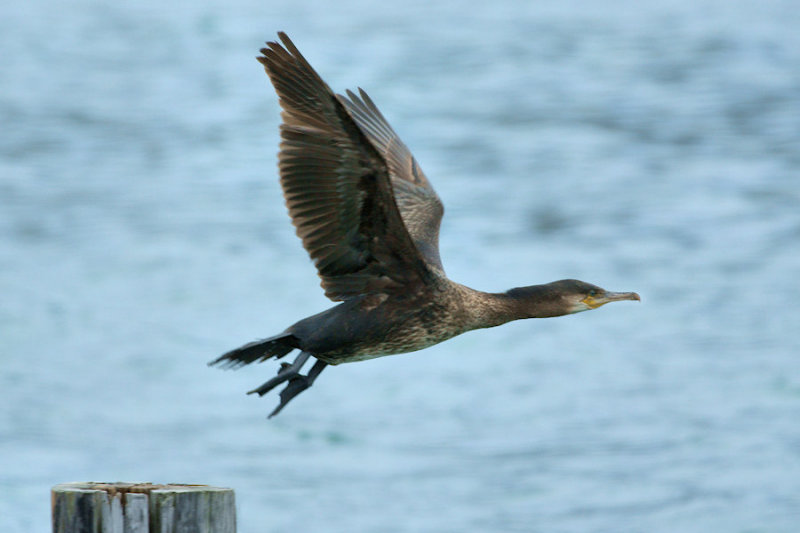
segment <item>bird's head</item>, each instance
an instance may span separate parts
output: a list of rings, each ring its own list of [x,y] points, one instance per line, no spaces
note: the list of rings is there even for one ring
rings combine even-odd
[[[556,293],[560,295],[567,314],[570,314],[595,309],[611,302],[630,300],[640,301],[640,296],[634,292],[612,292],[595,285],[578,280],[567,279],[554,282],[548,284]]]
[[[594,309],[611,302],[627,300],[640,300],[639,294],[632,292],[611,292],[592,284],[572,279],[565,279],[541,285],[514,288],[506,292],[506,297],[513,301],[519,318],[540,318],[560,316]]]

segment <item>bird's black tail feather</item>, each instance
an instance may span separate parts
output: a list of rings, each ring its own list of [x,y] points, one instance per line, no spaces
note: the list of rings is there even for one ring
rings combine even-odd
[[[278,359],[284,356],[295,348],[299,348],[298,343],[298,339],[292,334],[283,333],[272,337],[252,342],[230,351],[209,363],[209,365],[221,365],[226,368],[237,368],[255,362],[261,362],[274,357]]]

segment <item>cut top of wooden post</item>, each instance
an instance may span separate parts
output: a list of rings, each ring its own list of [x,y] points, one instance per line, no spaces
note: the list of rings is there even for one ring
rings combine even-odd
[[[203,485],[134,483],[67,483],[54,486],[52,490],[52,505],[53,533],[235,533],[235,499],[233,490]]]

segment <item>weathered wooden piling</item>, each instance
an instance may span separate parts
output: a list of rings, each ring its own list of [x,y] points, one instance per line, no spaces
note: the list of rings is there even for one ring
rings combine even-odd
[[[51,493],[53,533],[236,533],[234,490],[201,485],[184,485],[180,484],[158,485],[147,483],[67,483],[54,486]]]

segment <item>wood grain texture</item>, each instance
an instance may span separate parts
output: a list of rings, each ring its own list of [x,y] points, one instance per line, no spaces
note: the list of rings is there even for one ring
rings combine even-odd
[[[67,483],[54,486],[51,493],[53,533],[236,533],[235,497],[232,489],[212,487],[201,485],[160,485],[145,483]]]

